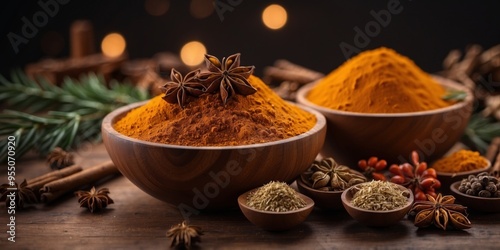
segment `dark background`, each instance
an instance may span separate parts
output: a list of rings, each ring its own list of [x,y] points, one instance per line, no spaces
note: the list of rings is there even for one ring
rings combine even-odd
[[[161,16],[151,16],[145,10],[143,1],[120,1],[116,0],[96,1],[84,1],[70,0],[66,5],[59,5],[59,12],[47,22],[28,43],[19,46],[19,53],[15,54],[7,38],[9,32],[21,34],[23,16],[31,19],[35,13],[42,10],[37,1],[15,0],[2,3],[0,19],[0,73],[4,74],[17,67],[22,67],[27,63],[35,62],[47,56],[60,57],[67,57],[69,53],[69,40],[68,30],[72,21],[79,19],[90,19],[94,25],[96,49],[100,49],[99,44],[105,35],[114,31],[123,34],[127,41],[127,49],[130,59],[148,57],[158,52],[167,51],[178,53],[182,45],[191,40],[201,40],[210,54],[222,57],[237,52],[242,52],[242,64],[257,66],[256,74],[261,76],[263,67],[273,64],[276,59],[283,58],[310,68],[326,73],[337,67],[346,60],[338,45],[342,42],[354,45],[354,27],[364,28],[366,24],[375,19],[369,14],[371,10],[378,11],[386,9],[388,1],[329,1],[325,0],[297,1],[261,1],[241,0],[232,2],[241,2],[231,11],[226,11],[222,22],[215,11],[209,17],[202,19],[193,18],[189,11],[190,0],[170,0],[168,12]],[[392,16],[391,21],[387,27],[383,27],[378,35],[370,39],[369,44],[363,50],[385,46],[390,47],[411,58],[427,72],[440,71],[442,60],[451,49],[464,49],[469,45],[475,43],[487,48],[500,43],[500,1],[435,1],[401,0],[402,12]],[[265,27],[261,20],[262,10],[271,3],[279,3],[288,10],[288,21],[284,28],[277,30],[271,30]],[[47,39],[47,33],[58,34],[60,39],[53,42],[62,44],[61,50],[48,53],[41,50],[41,39]],[[216,0],[227,3],[232,1]]]

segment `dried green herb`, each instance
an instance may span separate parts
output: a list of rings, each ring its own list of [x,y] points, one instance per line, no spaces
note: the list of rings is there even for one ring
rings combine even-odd
[[[403,206],[407,203],[409,195],[409,191],[405,191],[400,189],[397,184],[392,183],[383,181],[372,181],[366,183],[360,184],[356,190],[352,200],[351,201],[352,205],[364,209],[378,211],[386,211],[395,209]]]
[[[247,198],[247,205],[253,208],[266,211],[280,212],[284,212],[296,210],[305,207],[306,203],[301,197],[297,195],[297,192],[284,182],[276,182],[272,181],[267,184],[259,188],[255,191],[250,193]]]

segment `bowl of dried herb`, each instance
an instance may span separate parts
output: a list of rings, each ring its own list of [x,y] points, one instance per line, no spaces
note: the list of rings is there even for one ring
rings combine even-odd
[[[404,218],[411,208],[414,198],[411,190],[403,186],[389,182],[381,181],[372,181],[355,185],[347,189],[343,192],[341,197],[343,205],[351,217],[363,224],[373,227],[382,227],[394,225]]]
[[[297,192],[284,182],[278,182],[272,181],[260,187],[253,189],[242,194],[238,198],[238,203],[242,212],[249,221],[255,225],[266,230],[273,231],[281,231],[290,229],[299,225],[309,216],[314,207],[314,201],[307,196]]]
[[[428,74],[418,67],[412,60],[386,48],[382,48],[371,51],[366,51],[352,58],[323,78],[302,87],[297,93],[297,102],[320,112],[327,118],[327,136],[321,154],[334,157],[339,163],[354,167],[359,160],[375,155],[392,163],[402,163],[409,159],[412,151],[417,149],[427,162],[432,162],[446,153],[461,137],[467,125],[472,112],[473,96],[472,92],[461,84],[445,78]]]
[[[112,160],[123,175],[145,192],[159,199],[178,207],[184,215],[189,215],[205,209],[236,208],[238,195],[272,180],[292,182],[307,169],[322,148],[326,132],[326,120],[319,112],[303,106],[284,101],[256,76],[251,75],[253,68],[239,66],[239,53],[221,61],[207,54],[206,60],[209,72],[201,73],[197,71],[190,72],[184,76],[175,70],[171,71],[171,81],[164,85],[165,94],[159,95],[148,101],[129,105],[111,112],[104,119],[102,125],[102,135],[104,144]]]

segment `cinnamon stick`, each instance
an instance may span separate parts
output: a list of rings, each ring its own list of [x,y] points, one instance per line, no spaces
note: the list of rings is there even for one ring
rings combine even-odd
[[[309,78],[313,80],[318,79],[324,76],[325,75],[321,73],[293,63],[287,60],[281,59],[280,59],[275,62],[276,67],[291,71],[294,71]]]
[[[73,174],[82,171],[82,170],[81,166],[75,164],[75,165],[70,166],[62,169],[53,171],[48,173],[34,178],[27,181],[28,185],[26,186],[32,188],[32,190],[37,190],[41,188],[45,184],[53,181]]]
[[[493,176],[500,177],[500,152],[499,155],[498,153],[494,164],[490,171],[490,172]]]
[[[69,191],[74,190],[80,187],[90,183],[95,182],[109,175],[118,173],[118,169],[114,165],[112,161],[107,161],[90,168],[85,169],[82,171],[55,181],[50,182],[46,184],[41,188],[40,193],[56,193],[62,191]]]
[[[500,142],[500,137],[494,137],[489,146],[485,155],[485,158],[489,160],[493,165],[495,158],[499,152]]]
[[[269,66],[264,69],[264,75],[268,76],[279,81],[294,81],[303,84],[311,82],[320,78],[311,76],[300,72],[283,69],[271,66]]]

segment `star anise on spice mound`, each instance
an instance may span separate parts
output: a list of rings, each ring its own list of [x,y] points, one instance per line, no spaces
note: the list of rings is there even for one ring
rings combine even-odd
[[[223,103],[226,104],[229,99],[237,93],[245,96],[253,94],[257,91],[254,87],[252,87],[248,81],[248,79],[253,72],[255,67],[253,66],[240,66],[240,54],[238,53],[225,58],[223,58],[221,63],[215,56],[205,54],[205,61],[209,72],[200,73],[199,77],[200,81],[207,87],[206,91],[210,93],[219,90]]]
[[[71,153],[66,151],[59,147],[56,147],[49,153],[47,157],[47,161],[52,169],[61,169],[63,168],[74,164],[74,155]]]
[[[109,192],[108,188],[102,188],[96,191],[95,187],[92,187],[90,191],[78,191],[75,193],[78,198],[78,202],[80,203],[80,207],[85,207],[89,209],[91,213],[95,213],[93,212],[96,211],[103,209],[107,207],[107,205],[112,204],[114,203],[112,199],[108,196],[110,192]]]
[[[452,226],[457,229],[467,229],[471,227],[471,223],[467,217],[467,208],[459,204],[454,204],[455,198],[451,195],[442,196],[440,192],[435,199],[430,195],[426,195],[428,199],[427,201],[416,201],[409,212],[410,217],[414,219],[414,225],[418,227],[426,227],[433,225],[444,230],[450,225],[450,221]]]
[[[185,221],[172,227],[167,231],[166,236],[172,239],[171,246],[172,247],[184,246],[188,250],[191,246],[191,245],[197,242],[200,242],[201,240],[200,236],[203,234],[201,228],[197,226],[188,225],[186,221]]]
[[[194,96],[198,96],[204,93],[205,88],[202,84],[197,81],[197,77],[200,71],[201,70],[194,70],[188,73],[183,77],[180,72],[172,68],[170,76],[171,80],[161,87],[165,94],[163,97],[164,100],[170,103],[178,103],[183,109],[187,99],[188,95]]]
[[[38,199],[37,197],[31,188],[27,187],[27,182],[25,179],[19,186],[15,181],[13,187],[9,184],[2,184],[0,187],[0,201],[5,201],[6,207],[10,207],[12,199],[14,199],[15,204],[17,208],[22,209],[25,204],[32,203],[37,203]]]

